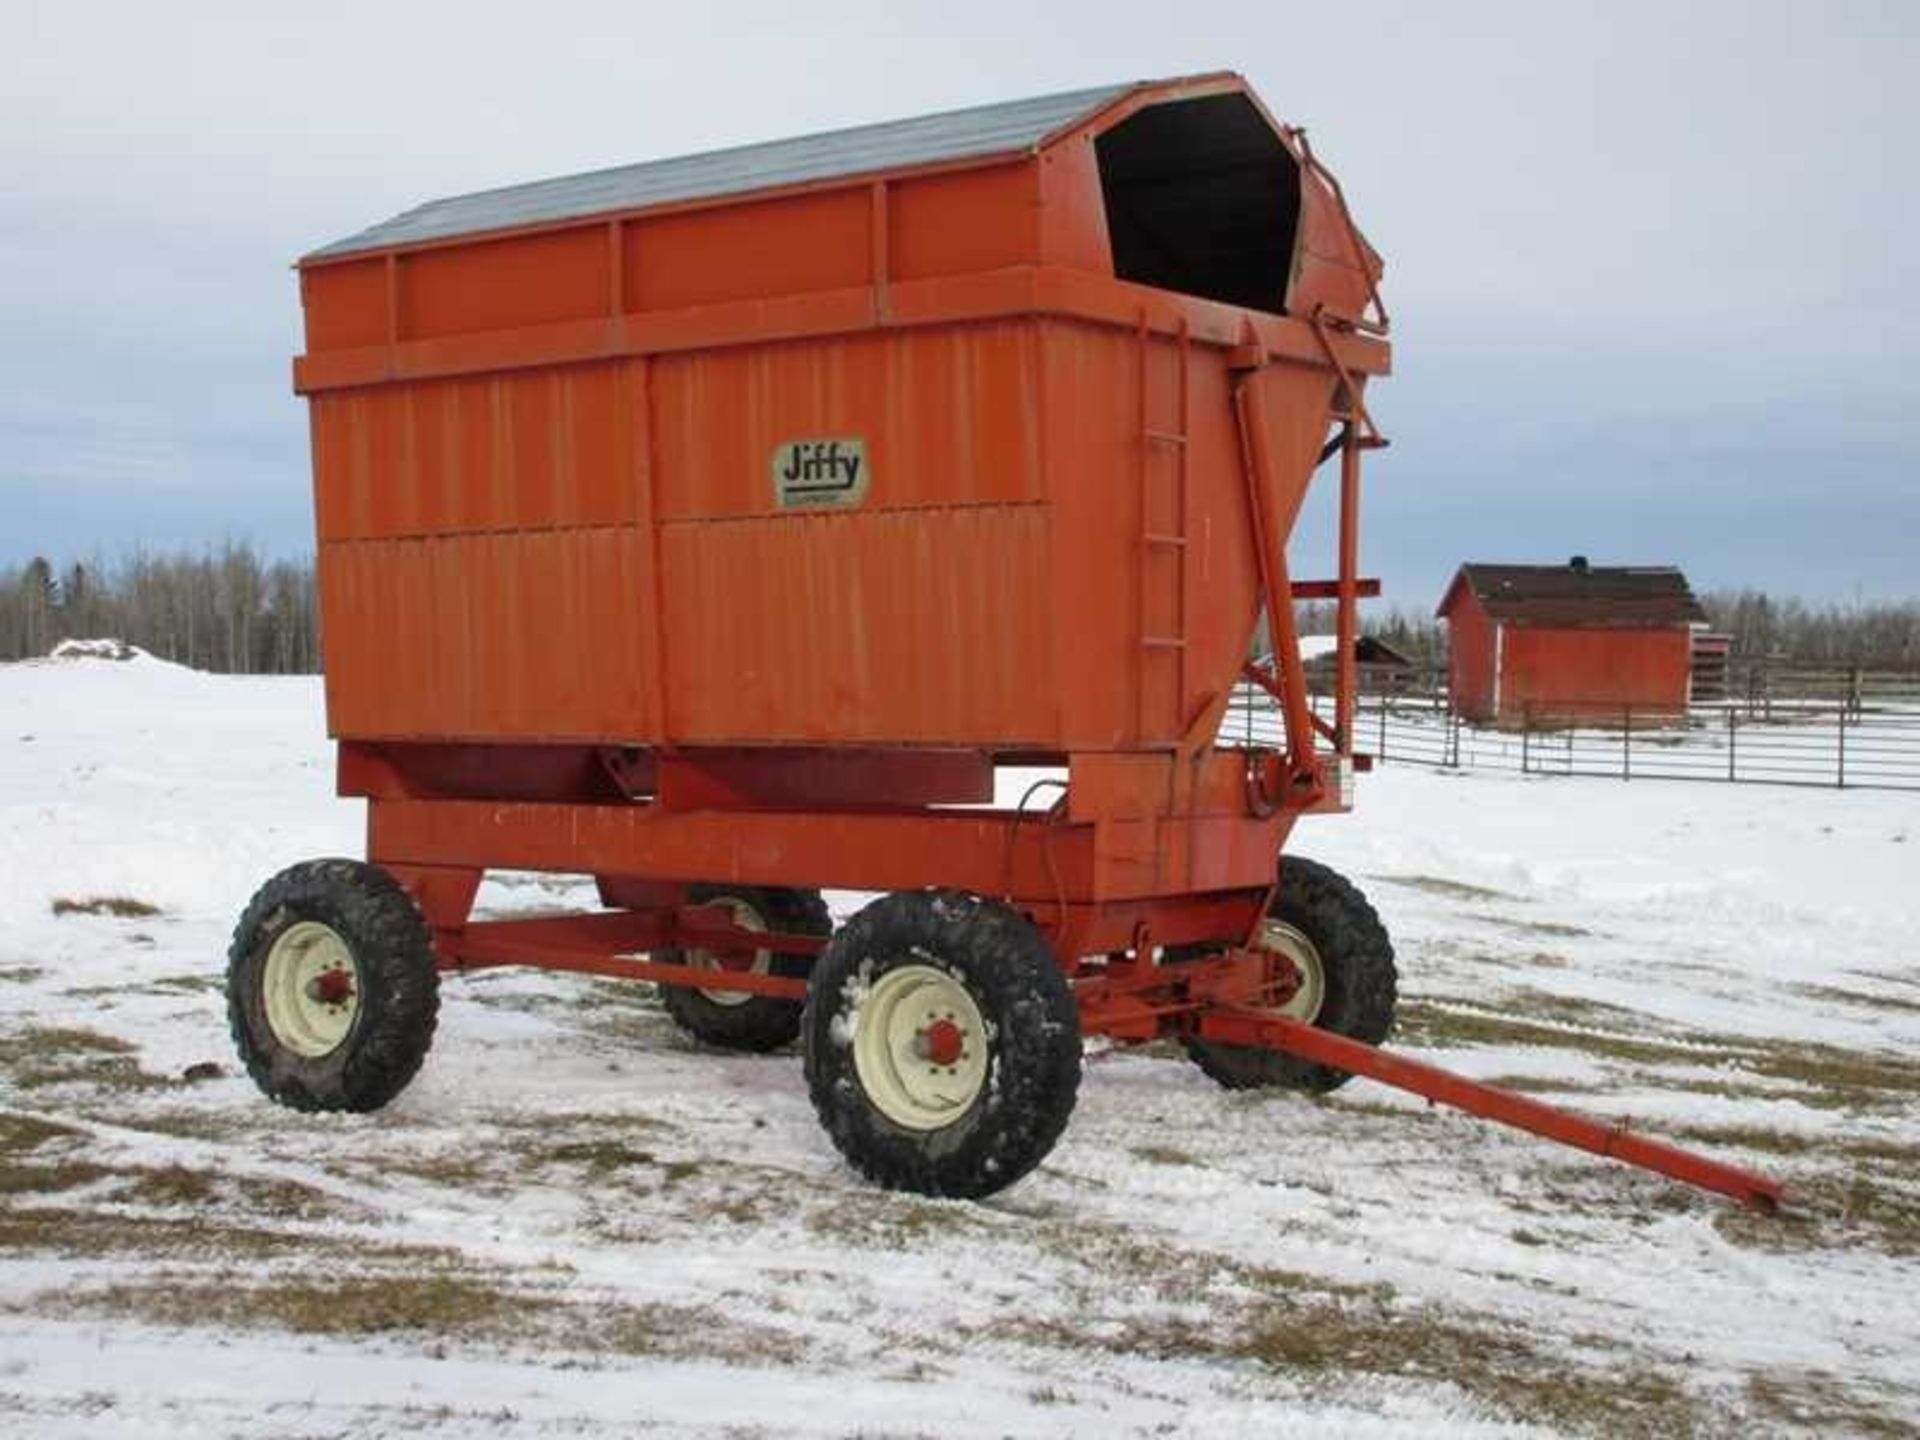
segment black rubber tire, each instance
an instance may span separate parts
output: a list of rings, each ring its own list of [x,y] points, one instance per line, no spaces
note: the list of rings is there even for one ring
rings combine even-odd
[[[1392,1030],[1397,998],[1397,970],[1390,938],[1377,914],[1358,888],[1331,868],[1302,856],[1283,856],[1279,866],[1279,887],[1267,913],[1303,933],[1319,953],[1325,973],[1326,991],[1315,1026],[1374,1046],[1383,1042]],[[1316,1093],[1331,1092],[1352,1078],[1348,1073],[1275,1051],[1188,1040],[1185,1049],[1205,1074],[1227,1089],[1287,1088]]]
[[[791,1043],[800,1032],[804,1002],[755,995],[736,1005],[719,1004],[694,987],[660,986],[661,1004],[670,1017],[690,1036],[708,1045],[737,1052],[765,1053]],[[772,931],[825,937],[832,933],[831,919],[823,898],[814,890],[698,885],[689,889],[692,904],[727,898],[745,900]],[[769,957],[769,972],[778,976],[805,979],[813,965],[812,956],[774,953]],[[685,964],[686,951],[660,952],[662,963]]]
[[[996,1193],[1023,1177],[1046,1157],[1063,1131],[1074,1107],[1081,1068],[1081,1041],[1076,1000],[1046,941],[1029,921],[1003,904],[952,891],[898,892],[869,904],[837,933],[815,968],[806,1005],[804,1041],[805,1069],[810,1095],[824,1129],[852,1166],[880,1186],[932,1196],[976,1198]],[[942,968],[969,992],[990,1032],[986,1079],[972,1105],[949,1124],[933,1130],[906,1129],[887,1118],[868,1097],[855,1063],[851,1020],[872,983],[905,964]]]
[[[259,1088],[273,1101],[296,1110],[365,1112],[379,1109],[398,1095],[418,1072],[431,1045],[438,1016],[438,976],[429,927],[412,898],[389,874],[375,866],[349,859],[323,859],[299,863],[273,877],[257,892],[238,922],[230,945],[227,990],[230,1028],[239,1057]],[[319,1057],[305,1057],[282,1043],[267,1021],[261,986],[267,959],[274,943],[291,925],[313,920],[331,927],[346,944],[354,963],[360,1004],[352,1027],[337,1048]]]

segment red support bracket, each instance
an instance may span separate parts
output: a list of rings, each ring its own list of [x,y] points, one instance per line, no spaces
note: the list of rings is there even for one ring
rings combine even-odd
[[[1197,1026],[1198,1037],[1212,1042],[1274,1049],[1416,1094],[1435,1102],[1727,1196],[1748,1208],[1771,1213],[1783,1203],[1783,1186],[1768,1177],[1716,1161],[1631,1131],[1624,1123],[1607,1124],[1263,1010],[1227,1006],[1202,1013]]]

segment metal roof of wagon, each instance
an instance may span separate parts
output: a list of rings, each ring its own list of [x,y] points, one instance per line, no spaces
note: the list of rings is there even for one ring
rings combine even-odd
[[[1031,150],[1052,134],[1088,118],[1147,82],[1132,82],[994,104],[560,177],[432,201],[309,253],[306,260],[323,259],[389,247],[832,179]]]
[[[1591,567],[1579,556],[1565,566],[1493,564],[1470,562],[1461,566],[1436,612],[1445,615],[1457,590],[1469,588],[1494,621],[1524,625],[1619,628],[1662,627],[1702,623],[1706,617],[1681,570],[1670,566]]]

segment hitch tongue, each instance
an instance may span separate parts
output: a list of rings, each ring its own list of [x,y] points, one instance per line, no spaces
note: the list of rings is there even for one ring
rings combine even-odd
[[[1416,1094],[1437,1103],[1727,1196],[1745,1207],[1771,1214],[1785,1202],[1780,1182],[1630,1131],[1625,1122],[1605,1123],[1267,1011],[1231,1005],[1203,1012],[1198,1025],[1198,1037],[1207,1041],[1277,1050]]]

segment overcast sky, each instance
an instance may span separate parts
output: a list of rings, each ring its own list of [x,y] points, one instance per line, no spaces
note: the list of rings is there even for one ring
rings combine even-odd
[[[245,538],[278,555],[310,550],[305,416],[288,383],[299,334],[294,257],[427,198],[607,165],[1123,79],[1229,68],[1245,73],[1276,115],[1309,126],[1387,266],[1398,370],[1372,401],[1394,444],[1372,467],[1364,558],[1402,604],[1429,604],[1460,559],[1681,563],[1699,588],[1752,584],[1826,600],[1920,595],[1920,3],[1804,3],[1101,4],[541,3],[107,4],[5,0],[0,116],[0,563]]]

